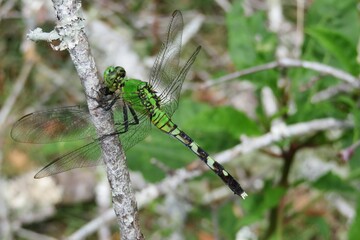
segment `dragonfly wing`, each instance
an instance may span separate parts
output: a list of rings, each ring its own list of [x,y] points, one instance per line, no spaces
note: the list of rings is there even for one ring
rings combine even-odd
[[[176,10],[173,14],[168,29],[167,33],[166,40],[162,45],[160,52],[157,56],[154,64],[151,71],[149,83],[153,88],[156,91],[160,94],[174,81],[179,71],[179,63],[181,48],[181,42],[183,27],[183,19],[182,15],[180,11]]]
[[[34,178],[41,178],[53,175],[59,173],[71,170],[77,168],[98,166],[104,164],[101,155],[100,140],[98,139],[93,142],[57,158],[47,165],[36,174]],[[129,125],[128,129],[129,130],[119,135],[122,145],[124,150],[127,150],[145,138],[148,134],[151,126],[149,119],[144,117],[140,117],[138,125]]]
[[[112,109],[113,111],[116,130],[119,135],[122,146],[124,150],[128,150],[139,142],[143,140],[149,133],[151,128],[151,123],[148,115],[144,112],[137,111],[132,108],[132,104],[134,105],[138,104],[137,101],[140,101],[137,95],[134,93],[134,97],[128,96],[129,103],[125,103],[120,99],[115,103]],[[126,109],[127,115],[126,117],[124,113],[124,108]],[[130,109],[134,112],[132,113]]]
[[[59,173],[71,170],[72,169],[86,167],[92,167],[104,164],[102,157],[100,145],[100,142],[97,138],[97,140],[57,158],[51,162],[39,171],[35,176],[35,178],[41,178],[53,175]],[[143,120],[136,126],[131,126],[128,131],[123,134],[119,134],[123,149],[127,150],[132,147],[147,136],[151,127],[149,119],[148,121]]]
[[[141,141],[145,139],[145,138],[149,133],[151,129],[151,124],[150,119],[146,117],[147,118],[142,118],[139,124],[129,127],[129,130],[123,134],[119,135],[122,146],[125,151],[126,151]]]
[[[96,166],[102,164],[101,151],[98,139],[95,141],[90,143],[84,146],[57,158],[47,165],[36,174],[34,178],[41,178],[49,176],[76,168]]]
[[[38,172],[35,176],[35,178],[41,178],[53,175],[59,173],[71,170],[77,168],[98,166],[104,164],[101,155],[100,141],[97,138],[97,140],[57,158],[51,162]],[[128,131],[122,134],[119,134],[120,139],[124,150],[127,150],[143,139],[148,135],[151,126],[149,120],[144,122],[145,118],[138,126],[131,126]]]
[[[180,96],[182,85],[187,74],[190,68],[194,62],[201,48],[200,45],[194,52],[174,80],[159,96],[161,100],[162,109],[170,116],[174,113],[178,106],[178,100]]]
[[[58,141],[73,140],[91,136],[95,140],[82,147],[68,153],[57,158],[51,162],[36,174],[34,178],[40,178],[77,168],[95,166],[103,164],[101,153],[100,142],[102,138],[97,138],[95,130],[90,119],[89,113],[80,107],[66,107],[47,111],[39,112],[27,115],[18,121],[13,128],[11,135],[16,140],[32,142],[45,143],[50,142],[45,140]],[[116,131],[115,134],[118,134],[123,146],[124,150],[127,150],[143,139],[148,135],[151,126],[149,116],[144,112],[140,112],[133,109],[131,104],[139,104],[136,102],[141,100],[134,92],[134,96],[127,98],[128,102],[124,102],[120,96],[112,107]],[[20,133],[21,129],[26,132],[26,136],[22,137]],[[59,124],[63,125],[59,130],[57,126]],[[50,130],[45,129],[50,127]]]
[[[72,106],[70,107],[64,107],[43,111],[36,112],[26,115],[17,121],[13,126],[11,130],[11,137],[16,141],[30,143],[41,143],[62,142],[83,139],[91,137],[96,138],[96,131],[90,119],[90,115],[86,106]]]
[[[152,69],[149,82],[153,89],[157,92],[163,106],[162,108],[170,117],[174,113],[178,106],[178,102],[183,82],[189,70],[201,48],[198,47],[187,62],[183,68],[179,69],[179,61],[180,57],[183,26],[183,18],[180,11],[176,10],[173,14],[168,29],[166,40],[163,44]]]

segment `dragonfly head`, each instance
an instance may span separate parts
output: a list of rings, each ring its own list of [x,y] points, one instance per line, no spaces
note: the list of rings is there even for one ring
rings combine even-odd
[[[104,72],[104,82],[106,86],[110,91],[114,92],[118,89],[121,88],[124,83],[126,74],[126,72],[124,68],[119,66],[109,66]]]

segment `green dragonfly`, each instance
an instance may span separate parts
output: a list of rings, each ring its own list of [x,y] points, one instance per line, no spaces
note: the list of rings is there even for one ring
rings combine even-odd
[[[128,78],[124,69],[118,66],[112,66],[107,68],[104,73],[104,86],[99,92],[100,97],[99,106],[113,111],[116,132],[110,135],[119,135],[124,150],[127,150],[146,137],[150,131],[151,125],[155,125],[160,130],[174,137],[196,154],[204,163],[224,181],[233,192],[245,199],[247,195],[238,182],[217,162],[174,123],[171,118],[178,106],[179,96],[184,79],[200,50],[200,46],[196,49],[184,66],[180,68],[179,63],[181,48],[181,40],[183,28],[183,18],[181,12],[177,10],[173,14],[168,29],[166,38],[152,68],[149,82]],[[103,165],[101,154],[100,143],[104,137],[97,137],[87,106],[69,106],[31,113],[18,120],[14,125],[11,131],[12,138],[16,141],[30,143],[41,143],[64,142],[86,139],[91,139],[90,143],[55,159],[37,173],[34,178],[41,178],[76,168]]]

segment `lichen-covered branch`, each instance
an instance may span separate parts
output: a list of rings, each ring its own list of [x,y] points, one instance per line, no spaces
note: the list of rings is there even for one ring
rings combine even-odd
[[[90,47],[84,29],[84,20],[81,16],[81,0],[52,0],[58,22],[54,32],[46,34],[39,29],[29,34],[32,39],[50,41],[58,39],[62,42],[57,46],[52,46],[56,50],[68,50],[79,76],[87,97],[88,107],[99,136],[103,136],[115,132],[113,118],[111,111],[106,111],[98,106],[96,99],[99,90],[101,86],[100,80],[93,56],[91,54]],[[113,206],[120,228],[121,239],[144,239],[139,227],[137,206],[132,188],[130,182],[129,173],[126,164],[126,160],[117,136],[115,135],[104,138],[101,142],[101,146],[103,153],[103,159],[106,166],[108,178],[112,192]]]

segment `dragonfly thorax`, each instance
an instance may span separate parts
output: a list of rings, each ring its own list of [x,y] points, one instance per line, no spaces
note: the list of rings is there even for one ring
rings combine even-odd
[[[104,72],[104,82],[109,91],[114,92],[118,89],[119,89],[123,86],[125,81],[126,81],[125,76],[126,76],[126,72],[124,68],[119,66],[109,66]]]
[[[155,110],[160,108],[160,99],[157,95],[156,92],[148,83],[142,82],[144,84],[139,85],[138,91],[138,95],[144,108],[146,108],[148,113],[153,114]]]

